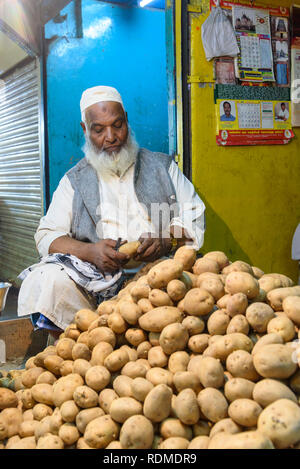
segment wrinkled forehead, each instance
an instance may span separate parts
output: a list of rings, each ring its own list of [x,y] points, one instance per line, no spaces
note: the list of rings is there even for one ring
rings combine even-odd
[[[117,102],[111,101],[104,101],[102,102],[96,103],[92,105],[85,110],[85,119],[87,123],[91,124],[95,122],[106,124],[113,120],[120,118],[125,119],[126,117],[125,112],[121,104]]]

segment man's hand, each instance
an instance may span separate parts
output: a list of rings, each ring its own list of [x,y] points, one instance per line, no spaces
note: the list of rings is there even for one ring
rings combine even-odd
[[[118,270],[129,260],[129,256],[123,253],[121,253],[115,250],[114,249],[116,245],[116,241],[111,239],[106,239],[98,242],[89,244],[88,247],[88,261],[96,265],[99,270],[104,273],[107,272],[114,272]],[[120,244],[123,244],[127,241],[125,241]]]
[[[169,253],[171,249],[172,245],[171,239],[170,237],[166,238],[161,238],[153,237],[153,233],[144,233],[140,236],[139,240],[141,243],[133,260],[145,262],[152,262]]]

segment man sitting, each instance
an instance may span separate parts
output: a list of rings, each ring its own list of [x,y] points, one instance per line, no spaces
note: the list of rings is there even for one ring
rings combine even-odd
[[[113,87],[97,86],[84,91],[80,102],[81,114],[81,126],[85,135],[84,158],[64,175],[55,191],[47,213],[41,220],[35,236],[36,245],[41,257],[40,263],[32,266],[20,275],[24,279],[20,289],[18,303],[18,316],[37,313],[37,327],[45,327],[56,337],[73,321],[75,313],[81,308],[96,309],[97,303],[115,295],[122,285],[124,265],[128,262],[128,257],[115,249],[117,240],[121,238],[122,242],[137,240],[141,242],[135,258],[136,265],[156,260],[170,253],[173,238],[179,240],[181,244],[189,243],[197,250],[203,245],[205,226],[204,215],[205,207],[191,183],[180,171],[171,156],[139,148],[129,127],[127,117],[120,94]]]

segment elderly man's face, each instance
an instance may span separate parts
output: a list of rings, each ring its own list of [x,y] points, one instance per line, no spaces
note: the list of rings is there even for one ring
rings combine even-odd
[[[125,144],[128,136],[128,129],[126,116],[120,103],[114,102],[100,102],[89,107],[86,111],[86,118],[90,139],[95,146],[101,151],[105,151],[108,153],[119,152],[124,144]],[[81,125],[85,133],[87,129],[84,123],[82,121]]]

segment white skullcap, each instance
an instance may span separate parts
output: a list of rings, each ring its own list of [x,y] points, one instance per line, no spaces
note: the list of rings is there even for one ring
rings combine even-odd
[[[120,103],[124,110],[124,107],[121,96],[115,88],[107,86],[97,86],[90,88],[86,89],[82,94],[80,102],[80,106],[82,121],[84,117],[84,111],[90,106],[97,103],[111,101]]]

